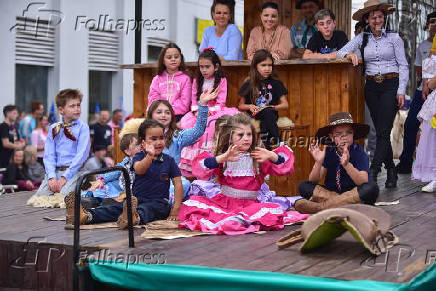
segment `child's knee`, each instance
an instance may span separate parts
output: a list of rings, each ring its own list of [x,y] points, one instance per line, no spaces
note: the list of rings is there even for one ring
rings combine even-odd
[[[362,203],[373,205],[376,201],[378,197],[379,193],[379,189],[377,184],[373,182],[367,182],[369,183],[364,183],[358,186],[358,191],[359,197]]]
[[[301,196],[307,199],[310,199],[312,195],[315,188],[316,184],[310,181],[302,181],[298,186],[298,191]]]

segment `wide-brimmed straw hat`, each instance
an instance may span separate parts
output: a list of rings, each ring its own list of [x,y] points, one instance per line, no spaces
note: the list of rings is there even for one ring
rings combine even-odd
[[[370,127],[366,124],[356,123],[354,122],[351,114],[347,112],[341,112],[333,114],[329,117],[329,125],[319,128],[315,136],[322,144],[327,144],[332,141],[328,137],[331,132],[333,127],[339,125],[350,125],[353,129],[353,135],[354,139],[359,139],[364,137],[370,132]]]
[[[386,1],[374,0],[369,0],[365,2],[364,3],[364,8],[360,9],[353,14],[352,18],[357,21],[361,21],[363,16],[368,13],[372,11],[379,10],[383,11],[387,14],[389,14],[393,13],[396,9],[393,5],[385,2]]]

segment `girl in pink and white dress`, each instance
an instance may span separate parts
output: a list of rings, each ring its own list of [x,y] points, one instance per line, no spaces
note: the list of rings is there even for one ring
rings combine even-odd
[[[199,138],[195,144],[189,147],[185,147],[182,152],[179,166],[183,176],[188,177],[193,177],[191,167],[192,161],[197,155],[206,150],[210,150],[212,146],[216,119],[224,115],[233,115],[239,112],[236,108],[230,108],[226,107],[227,89],[227,81],[223,73],[221,66],[221,62],[218,56],[212,48],[205,48],[198,58],[198,65],[197,78],[193,80],[192,88],[191,111],[186,114],[180,121],[180,128],[185,129],[194,127],[197,117],[198,105],[198,101],[202,92],[211,88],[219,89],[218,95],[216,99],[209,102],[209,115],[207,123],[207,127],[203,136]]]
[[[257,136],[250,117],[242,112],[232,117],[229,129],[221,132],[214,150],[214,156],[207,152],[203,152],[193,161],[193,174],[201,179],[207,179],[213,175],[217,176],[218,182],[221,186],[221,193],[211,198],[199,196],[192,196],[182,204],[177,218],[182,221],[178,226],[217,234],[237,235],[260,230],[275,230],[282,229],[288,215],[277,203],[260,203],[257,199],[258,192],[264,182],[264,176],[269,175],[285,176],[293,173],[294,156],[291,150],[286,146],[282,146],[273,151],[267,150],[258,146]],[[308,216],[293,213],[293,221],[304,219]]]
[[[436,88],[427,87],[434,90],[427,97],[417,117],[421,122],[421,135],[416,153],[416,160],[413,167],[412,178],[420,180],[423,182],[430,182],[422,188],[422,192],[436,192]],[[430,56],[423,61],[422,72],[422,77],[426,82],[436,77],[436,35],[433,40]]]

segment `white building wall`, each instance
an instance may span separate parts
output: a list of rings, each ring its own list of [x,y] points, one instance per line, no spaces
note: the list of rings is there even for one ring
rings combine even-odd
[[[53,9],[61,11],[65,17],[62,23],[56,25],[56,57],[55,66],[49,70],[48,93],[47,100],[48,108],[58,90],[66,88],[76,88],[81,90],[85,96],[82,104],[82,120],[88,121],[88,92],[89,88],[88,65],[88,31],[84,23],[90,19],[98,20],[100,15],[107,15],[107,19],[124,20],[126,26],[129,20],[134,21],[135,9],[133,0],[45,0],[45,9]],[[210,19],[210,7],[213,0],[143,0],[143,20],[149,20],[142,28],[142,51],[141,56],[142,62],[147,62],[147,38],[152,37],[175,42],[181,47],[187,61],[196,61],[198,56],[197,47],[195,43],[195,18]],[[0,5],[0,37],[2,41],[0,48],[0,86],[2,93],[0,100],[0,108],[6,105],[15,103],[15,34],[8,30],[15,24],[16,16],[20,16],[28,5],[36,2],[31,0],[1,0]],[[127,114],[133,112],[133,70],[119,70],[113,74],[112,85],[112,110],[118,108],[122,96],[124,108]],[[117,30],[120,37],[120,64],[134,64],[134,45],[135,35],[134,31],[118,27]],[[238,0],[235,9],[235,21],[237,25],[243,26],[243,0]],[[38,6],[32,6],[33,11],[26,12],[28,17],[34,17],[39,16],[48,20],[49,16],[37,10]],[[97,24],[89,22],[87,27]]]

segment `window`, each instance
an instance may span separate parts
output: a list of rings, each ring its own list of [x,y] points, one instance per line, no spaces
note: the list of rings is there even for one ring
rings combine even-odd
[[[108,71],[102,71],[90,70],[89,73],[89,120],[92,121],[95,117],[95,111],[97,103],[101,110],[104,109],[111,111],[112,105],[112,72]]]
[[[47,110],[48,81],[48,73],[49,67],[45,66],[36,66],[32,65],[16,64],[15,81],[15,104],[19,109],[20,111],[24,110],[28,113],[30,110],[31,102],[37,100],[41,101]]]

